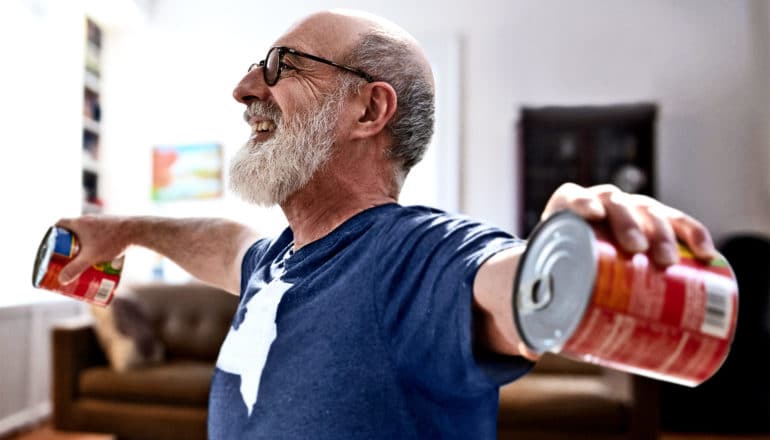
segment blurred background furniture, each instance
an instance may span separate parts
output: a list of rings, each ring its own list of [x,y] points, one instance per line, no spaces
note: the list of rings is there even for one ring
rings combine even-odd
[[[658,109],[655,103],[630,103],[610,105],[525,107],[521,109],[517,130],[521,169],[520,196],[521,203],[520,234],[526,238],[537,223],[550,195],[563,183],[572,182],[585,186],[610,183],[628,192],[655,196],[655,128]],[[527,376],[501,389],[498,429],[500,439],[540,439],[544,440],[571,439],[656,439],[659,431],[659,400],[660,384],[656,381],[570,360],[547,354]]]
[[[226,335],[237,306],[237,297],[204,285],[174,285],[150,284],[131,287],[165,348],[165,357],[161,363],[119,372],[110,366],[91,323],[55,327],[53,331],[53,372],[54,429],[113,433],[120,439],[205,439],[208,396],[211,376],[219,348]],[[527,376],[500,389],[499,439],[555,440],[606,439],[655,439],[658,431],[658,384],[654,381],[547,354]]]
[[[627,192],[655,196],[656,175],[655,170],[655,127],[657,115],[657,105],[652,103],[638,103],[596,106],[562,106],[522,107],[518,124],[518,138],[521,169],[517,176],[521,176],[521,206],[520,232],[522,237],[527,237],[540,219],[540,215],[549,197],[562,183],[571,182],[586,186],[609,183],[617,186]]]
[[[737,329],[730,353],[719,371],[710,379],[696,388],[689,388],[673,385],[665,385],[662,389],[662,423],[665,430],[673,432],[703,432],[736,434],[761,433],[770,433],[770,237],[753,234],[740,234],[728,238],[718,247],[730,263],[736,275],[739,288],[739,299]]]
[[[53,425],[58,430],[114,433],[120,439],[154,440],[161,439],[177,439],[184,440],[205,439],[209,386],[219,349],[228,331],[237,306],[238,298],[221,290],[199,284],[179,285],[150,284],[131,287],[165,349],[165,358],[161,363],[119,372],[110,367],[90,323],[59,326],[53,329]]]
[[[498,439],[503,440],[618,440],[622,439],[645,440],[657,439],[659,430],[659,383],[653,380],[571,360],[547,353],[529,374],[518,380],[501,388],[498,422]]]

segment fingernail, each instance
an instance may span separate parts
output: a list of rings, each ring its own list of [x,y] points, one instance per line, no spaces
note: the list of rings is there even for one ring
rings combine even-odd
[[[60,284],[65,285],[69,283],[70,279],[70,277],[63,272],[62,271],[59,275],[58,280]]]
[[[628,229],[625,234],[627,243],[627,247],[634,252],[640,252],[646,250],[649,244],[647,239],[641,231],[637,229]]]
[[[673,245],[669,243],[661,243],[655,247],[654,254],[654,258],[656,262],[661,265],[669,265],[674,264],[678,262],[679,256],[678,249]]]

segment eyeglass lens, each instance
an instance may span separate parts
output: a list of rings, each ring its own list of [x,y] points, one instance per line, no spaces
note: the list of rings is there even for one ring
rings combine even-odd
[[[265,69],[264,73],[265,77],[265,80],[268,85],[274,85],[278,81],[280,72],[280,50],[272,48],[268,53],[265,63]]]

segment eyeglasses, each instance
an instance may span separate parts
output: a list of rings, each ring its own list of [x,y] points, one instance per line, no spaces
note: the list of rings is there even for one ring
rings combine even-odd
[[[293,67],[288,65],[283,62],[284,57],[287,53],[319,62],[342,69],[363,78],[368,82],[373,82],[374,78],[361,70],[348,66],[342,65],[320,57],[302,52],[291,48],[278,46],[271,48],[268,52],[265,60],[250,65],[248,71],[250,72],[257,68],[263,68],[263,76],[265,83],[269,86],[273,86],[279,81],[283,68],[293,69]]]

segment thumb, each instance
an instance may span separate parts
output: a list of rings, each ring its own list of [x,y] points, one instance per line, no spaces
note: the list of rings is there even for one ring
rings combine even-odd
[[[79,255],[72,260],[63,268],[59,274],[59,282],[66,285],[73,281],[89,267],[89,265],[87,261]]]

